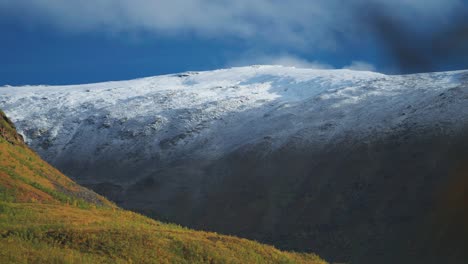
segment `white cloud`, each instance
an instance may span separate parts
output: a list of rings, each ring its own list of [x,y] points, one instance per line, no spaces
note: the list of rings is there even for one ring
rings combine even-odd
[[[0,16],[13,18],[22,23],[32,26],[36,24],[51,25],[67,32],[109,32],[113,33],[142,31],[173,35],[191,33],[210,38],[222,38],[228,36],[250,41],[256,41],[262,44],[281,45],[296,49],[336,49],[340,44],[336,36],[342,34],[357,38],[362,34],[356,19],[366,13],[365,7],[370,3],[380,4],[389,12],[402,19],[415,20],[416,17],[419,22],[412,24],[424,25],[428,22],[435,24],[449,18],[463,0],[351,0],[347,1],[337,0],[299,0],[283,1],[261,0],[109,0],[83,0],[77,1],[55,0],[0,0]]]
[[[342,68],[345,69],[360,71],[371,71],[375,72],[376,70],[375,66],[366,62],[360,61],[354,61],[349,65]]]
[[[323,69],[331,69],[334,67],[333,66],[316,61],[308,61],[297,57],[291,56],[282,56],[280,57],[271,59],[271,64],[276,65],[288,66],[292,66],[298,68],[304,68]]]
[[[333,66],[316,61],[310,61],[291,55],[281,55],[277,56],[259,55],[255,56],[245,55],[241,58],[235,60],[231,62],[226,66],[239,66],[262,65],[275,65],[290,66],[298,68],[326,69],[333,69]]]

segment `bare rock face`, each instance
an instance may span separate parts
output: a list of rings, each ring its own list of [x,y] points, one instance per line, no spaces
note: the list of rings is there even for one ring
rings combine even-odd
[[[0,137],[6,140],[12,144],[24,144],[24,141],[23,137],[16,132],[16,128],[12,122],[8,119],[4,113],[0,110]]]
[[[464,249],[468,235],[468,165],[468,73],[464,71],[400,76],[390,76],[367,72],[311,70],[272,66],[258,66],[215,71],[164,76],[128,81],[64,87],[30,87],[0,88],[1,106],[11,115],[28,143],[50,162],[81,183],[107,196],[122,206],[157,218],[196,228],[238,235],[273,244],[281,248],[302,251],[312,250],[332,262],[359,263],[466,263],[468,256]]]

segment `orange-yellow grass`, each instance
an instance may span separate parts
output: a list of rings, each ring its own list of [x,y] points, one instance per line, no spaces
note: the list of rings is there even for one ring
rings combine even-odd
[[[10,203],[2,210],[10,212],[0,216],[1,235],[7,237],[0,240],[0,260],[19,258],[29,255],[30,262],[46,259],[48,254],[55,254],[54,259],[61,252],[57,249],[65,249],[78,264],[82,259],[87,259],[92,262],[101,262],[166,263],[316,263],[325,263],[317,257],[310,255],[282,252],[274,248],[243,239],[211,233],[191,230],[174,225],[160,223],[137,214],[119,209],[81,209],[71,206],[66,206],[55,204],[39,204]],[[39,249],[47,247],[47,255],[43,256]],[[18,243],[25,247],[17,247]]]
[[[0,139],[0,263],[326,263],[315,255],[284,252],[272,247],[244,239],[207,232],[190,230],[176,225],[161,223],[138,214],[120,209],[102,197],[78,185],[45,162],[22,142],[15,133],[14,129],[0,111]]]

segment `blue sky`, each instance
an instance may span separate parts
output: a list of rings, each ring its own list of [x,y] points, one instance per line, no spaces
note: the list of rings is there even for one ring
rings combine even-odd
[[[438,70],[468,69],[468,53],[465,47],[468,42],[468,27],[465,28],[465,0],[348,0],[294,0],[290,1],[260,0],[215,1],[211,0],[92,0],[74,1],[52,0],[0,0],[0,85],[45,84],[71,84],[126,79],[193,70],[206,70],[255,64],[279,64],[298,67],[321,68],[348,68],[360,70],[371,70],[389,73],[405,73]]]

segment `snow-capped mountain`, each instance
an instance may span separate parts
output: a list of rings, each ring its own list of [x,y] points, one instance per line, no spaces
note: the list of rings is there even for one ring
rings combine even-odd
[[[313,247],[319,255],[339,261],[363,260],[361,256],[387,248],[393,249],[381,254],[405,253],[397,234],[405,234],[419,241],[419,230],[414,228],[435,209],[433,193],[454,180],[451,170],[468,159],[466,131],[468,127],[468,71],[392,76],[376,73],[345,70],[318,70],[276,66],[252,66],[205,72],[191,72],[125,81],[81,85],[5,87],[0,88],[0,106],[14,122],[29,144],[44,158],[81,183],[93,188],[128,208],[135,209],[152,216],[199,228],[232,233],[269,242],[281,247],[305,250]],[[356,248],[348,242],[353,239],[363,241],[362,247]],[[382,263],[382,255],[376,255],[373,263]],[[389,235],[387,240],[382,240],[382,235]]]
[[[153,160],[155,169],[159,167],[158,163],[169,163],[182,158],[195,159],[215,159],[243,145],[264,142],[272,143],[270,148],[278,148],[292,138],[309,143],[322,144],[350,135],[360,139],[382,135],[410,122],[415,122],[420,126],[441,122],[456,124],[466,119],[464,90],[460,88],[461,79],[468,76],[466,72],[441,73],[401,76],[388,76],[376,73],[344,70],[319,70],[299,69],[276,66],[255,66],[207,72],[192,72],[127,81],[67,86],[0,87],[1,107],[12,117],[29,144],[49,161],[58,165],[72,157],[78,162],[86,164],[107,158],[110,152],[122,162],[128,161],[133,162]],[[130,184],[139,178],[125,174],[120,180]],[[85,179],[92,183],[94,176]]]

